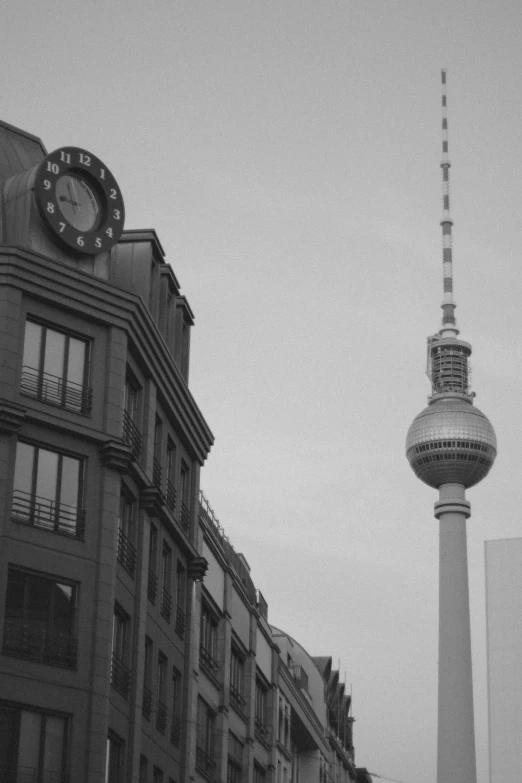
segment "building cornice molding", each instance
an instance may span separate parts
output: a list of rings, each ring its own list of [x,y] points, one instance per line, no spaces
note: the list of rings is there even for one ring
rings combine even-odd
[[[27,409],[21,405],[5,398],[0,398],[0,432],[10,434],[17,433],[24,421],[27,411]]]

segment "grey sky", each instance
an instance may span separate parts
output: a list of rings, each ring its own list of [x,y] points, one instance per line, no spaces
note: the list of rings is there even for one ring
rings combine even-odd
[[[314,655],[332,655],[353,685],[357,763],[406,783],[435,780],[438,536],[432,512],[436,494],[416,480],[403,455],[407,428],[426,403],[425,338],[439,328],[441,295],[440,68],[447,67],[455,289],[461,338],[472,342],[475,401],[494,424],[500,445],[497,463],[488,479],[469,493],[473,515],[468,528],[479,783],[487,782],[487,747],[483,540],[521,535],[520,416],[521,187],[521,12],[519,0],[486,1],[196,0],[138,2],[35,2],[8,0],[3,4],[1,29],[0,118],[40,136],[50,151],[63,144],[87,147],[109,165],[124,191],[128,228],[155,227],[196,316],[192,347],[191,388],[217,439],[201,484],[234,545],[246,554],[255,581],[269,602],[269,619],[298,639]]]

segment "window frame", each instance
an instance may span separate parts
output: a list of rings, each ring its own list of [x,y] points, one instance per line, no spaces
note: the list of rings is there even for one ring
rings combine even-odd
[[[51,574],[26,569],[10,563],[8,569],[4,613],[4,626],[2,654],[12,657],[17,657],[63,668],[76,669],[78,645],[77,626],[79,583]],[[32,596],[29,582],[30,578],[49,581],[55,588],[51,587],[50,604],[47,610],[47,619],[43,625],[37,616],[31,617],[29,602]],[[56,588],[62,587],[71,588],[71,615],[69,632],[60,633],[56,614]],[[24,580],[21,607],[21,616],[17,617],[15,608],[9,609],[10,578],[11,574],[21,574]],[[14,634],[10,645],[10,633]]]
[[[86,457],[65,449],[56,448],[51,444],[38,442],[28,439],[19,439],[17,443],[13,479],[11,518],[13,522],[29,525],[54,533],[84,540],[86,512],[84,507],[85,491]],[[39,477],[45,474],[45,469],[40,470],[40,465],[43,461],[41,452],[56,455],[57,459],[56,475],[54,477],[54,498],[37,495]],[[78,488],[76,506],[62,502],[64,491],[64,459],[78,462],[77,480]],[[20,444],[32,449],[31,464],[28,473],[30,473],[30,491],[17,486],[17,473],[22,472]],[[43,514],[41,508],[46,509]]]
[[[89,386],[91,369],[92,338],[69,329],[57,329],[55,325],[34,317],[28,314],[25,320],[23,353],[20,390],[21,394],[51,405],[85,416],[91,416],[93,389]],[[65,337],[62,361],[62,373],[59,377],[45,371],[46,353],[49,332]],[[71,354],[70,347],[71,339],[84,344],[84,355],[82,371],[82,383],[69,380],[70,369],[69,360]],[[39,346],[37,363],[39,367],[32,367],[25,363],[28,344],[28,323],[40,328]],[[45,382],[49,384],[55,382],[57,389],[54,395],[49,395],[45,388]],[[79,396],[79,405],[73,401]],[[77,387],[76,392],[72,387]]]

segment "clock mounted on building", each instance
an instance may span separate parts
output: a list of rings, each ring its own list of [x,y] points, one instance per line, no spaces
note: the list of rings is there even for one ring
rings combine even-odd
[[[35,178],[34,191],[38,209],[43,220],[54,236],[71,248],[78,252],[92,255],[107,251],[118,241],[124,226],[124,205],[120,190],[115,179],[108,168],[93,154],[77,147],[63,147],[47,155],[39,165]]]

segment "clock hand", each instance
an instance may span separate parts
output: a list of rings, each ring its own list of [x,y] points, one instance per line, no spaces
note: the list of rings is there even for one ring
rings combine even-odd
[[[74,179],[72,179],[72,187],[74,191],[74,197],[76,201],[79,208],[80,208],[81,204],[81,202],[79,202],[75,184]]]
[[[58,197],[60,201],[69,203],[73,205],[74,206],[78,206],[79,208],[80,204],[78,202],[68,198],[65,196],[62,195]]]

